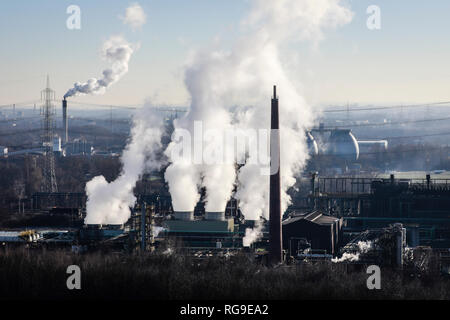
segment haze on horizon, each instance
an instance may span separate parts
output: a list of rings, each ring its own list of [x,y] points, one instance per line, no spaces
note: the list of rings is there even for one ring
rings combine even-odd
[[[240,20],[250,2],[245,0],[222,1],[196,0],[192,1],[174,0],[169,3],[163,0],[139,1],[146,13],[147,23],[140,28],[130,29],[122,23],[120,16],[133,1],[80,0],[76,3],[81,9],[81,30],[68,30],[66,26],[67,15],[66,8],[73,2],[45,0],[33,2],[19,0],[0,3],[0,39],[4,45],[0,53],[0,104],[5,104],[38,99],[45,82],[46,75],[50,74],[52,87],[60,98],[77,81],[98,75],[105,66],[98,56],[103,42],[112,34],[125,35],[130,42],[139,43],[140,47],[130,61],[129,72],[104,95],[74,98],[80,102],[87,101],[95,103],[133,105],[150,101],[155,104],[188,105],[189,96],[183,82],[183,67],[193,50],[219,42],[223,45],[231,42],[238,34]],[[296,76],[306,99],[311,105],[356,103],[363,104],[415,103],[449,101],[450,73],[450,44],[447,39],[450,22],[448,18],[450,2],[439,0],[428,3],[418,0],[380,1],[348,0],[345,2],[354,13],[352,23],[326,34],[325,38],[314,47],[294,43],[285,45],[296,47],[296,56],[287,56],[285,62]],[[366,25],[368,5],[377,4],[381,10],[381,30],[369,30]]]

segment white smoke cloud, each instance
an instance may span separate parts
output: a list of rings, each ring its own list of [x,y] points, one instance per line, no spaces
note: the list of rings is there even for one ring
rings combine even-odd
[[[127,25],[128,25],[134,30],[135,30],[141,27],[146,23],[147,17],[142,7],[137,3],[133,3],[133,4],[129,6],[126,10],[125,16],[120,16],[119,18],[124,21],[122,22]]]
[[[352,21],[352,12],[341,4],[341,0],[254,0],[249,14],[242,22],[242,34],[230,50],[214,47],[195,53],[187,65],[185,78],[185,82],[192,99],[190,111],[186,117],[175,123],[176,128],[182,128],[192,131],[194,120],[202,120],[203,126],[225,130],[232,126],[239,128],[268,129],[270,125],[270,96],[273,84],[277,84],[280,97],[281,157],[282,210],[285,211],[291,200],[286,192],[295,182],[295,177],[303,166],[308,156],[304,130],[312,125],[314,114],[298,90],[300,86],[285,64],[286,58],[292,52],[286,44],[298,41],[310,41],[315,45],[324,38],[324,30],[342,25]],[[192,200],[186,210],[192,210],[198,197],[197,187],[187,185],[193,183],[207,187],[206,210],[220,211],[224,209],[223,203],[231,196],[236,176],[234,166],[228,165],[210,167],[184,163],[182,167],[173,160],[168,172],[179,168],[176,174],[166,174],[175,208],[177,210],[178,197],[187,197]],[[268,219],[268,199],[269,177],[261,175],[260,166],[247,159],[249,163],[240,168],[237,178],[238,182],[236,196],[240,201],[240,207],[247,220],[258,220],[262,216]],[[174,193],[175,186],[188,192]]]
[[[243,239],[243,247],[248,247],[257,240],[262,237],[262,226],[263,228],[262,222],[261,224],[258,220],[255,224],[254,228],[246,228],[245,233],[245,235]]]
[[[347,261],[356,262],[354,261],[359,261],[360,257],[361,254],[365,254],[371,250],[373,246],[373,242],[371,241],[359,241],[357,244],[357,251],[356,253],[352,253],[346,252],[339,258],[334,258],[331,260],[333,263],[337,263]]]
[[[149,172],[155,170],[159,170],[163,163],[159,153],[161,149],[161,138],[164,131],[164,122],[160,115],[156,113],[152,106],[146,105],[134,115],[133,127],[131,133],[131,138],[121,158],[123,166],[122,170],[118,178],[109,184],[103,176],[96,176],[86,184],[86,191],[88,199],[86,207],[87,215],[85,219],[85,224],[123,224],[130,218],[130,209],[136,201],[133,191],[137,181],[144,172]]]
[[[128,67],[130,59],[137,47],[129,43],[121,36],[113,36],[104,42],[101,52],[101,57],[112,65],[111,67],[103,71],[103,77],[100,79],[92,78],[84,83],[76,82],[72,88],[68,90],[64,97],[67,98],[72,96],[92,94],[104,94],[107,88],[121,79],[128,71]]]

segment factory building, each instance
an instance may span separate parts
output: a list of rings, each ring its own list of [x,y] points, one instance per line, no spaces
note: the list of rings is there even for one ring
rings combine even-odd
[[[65,150],[67,155],[71,156],[70,155],[74,156],[79,155],[85,155],[89,156],[93,153],[94,149],[91,143],[89,143],[86,139],[82,138],[78,138],[66,144]]]
[[[174,239],[182,248],[199,249],[208,249],[215,248],[219,249],[224,248],[231,248],[242,247],[242,241],[234,231],[234,219],[213,220],[201,219],[195,219],[188,220],[177,215],[174,220],[166,220],[162,223],[162,227],[166,229],[164,232],[166,237]]]
[[[290,255],[296,255],[295,249],[302,240],[305,239],[310,243],[311,249],[324,251],[323,253],[331,255],[336,255],[341,244],[342,234],[343,219],[326,215],[319,211],[314,211],[310,213],[301,215],[294,215],[282,222],[283,238],[283,248],[288,251]]]
[[[406,229],[408,245],[414,247],[418,245],[424,245],[436,248],[450,248],[450,223],[448,218],[450,214],[450,180],[442,179],[431,179],[430,175],[425,176],[424,179],[396,179],[394,175],[387,179],[351,177],[336,178],[332,177],[319,177],[317,183],[312,183],[313,192],[309,195],[308,202],[317,209],[335,216],[344,218],[345,223],[344,234],[350,236],[354,235],[371,228],[382,228],[395,223],[402,223]]]

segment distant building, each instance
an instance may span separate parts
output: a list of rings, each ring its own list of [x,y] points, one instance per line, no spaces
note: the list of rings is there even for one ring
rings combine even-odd
[[[8,154],[8,148],[3,146],[0,146],[0,156],[7,156]]]
[[[54,137],[53,142],[53,152],[62,152],[61,142],[61,138],[59,137]]]
[[[66,144],[66,155],[90,155],[92,154],[94,149],[91,143],[90,143],[85,139],[75,139],[71,142]]]

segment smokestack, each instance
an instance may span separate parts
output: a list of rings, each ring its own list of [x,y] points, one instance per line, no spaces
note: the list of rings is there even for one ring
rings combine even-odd
[[[281,195],[280,172],[280,146],[279,123],[279,112],[278,99],[276,93],[276,86],[273,87],[274,95],[271,101],[271,130],[270,153],[271,165],[270,188],[269,219],[270,228],[269,232],[270,246],[269,258],[271,263],[275,264],[283,261],[282,252],[282,237],[281,214]],[[277,171],[274,173],[274,169]],[[275,168],[273,167],[275,163]]]
[[[62,102],[63,123],[63,135],[64,143],[68,143],[68,128],[67,109],[67,101],[65,97]]]

